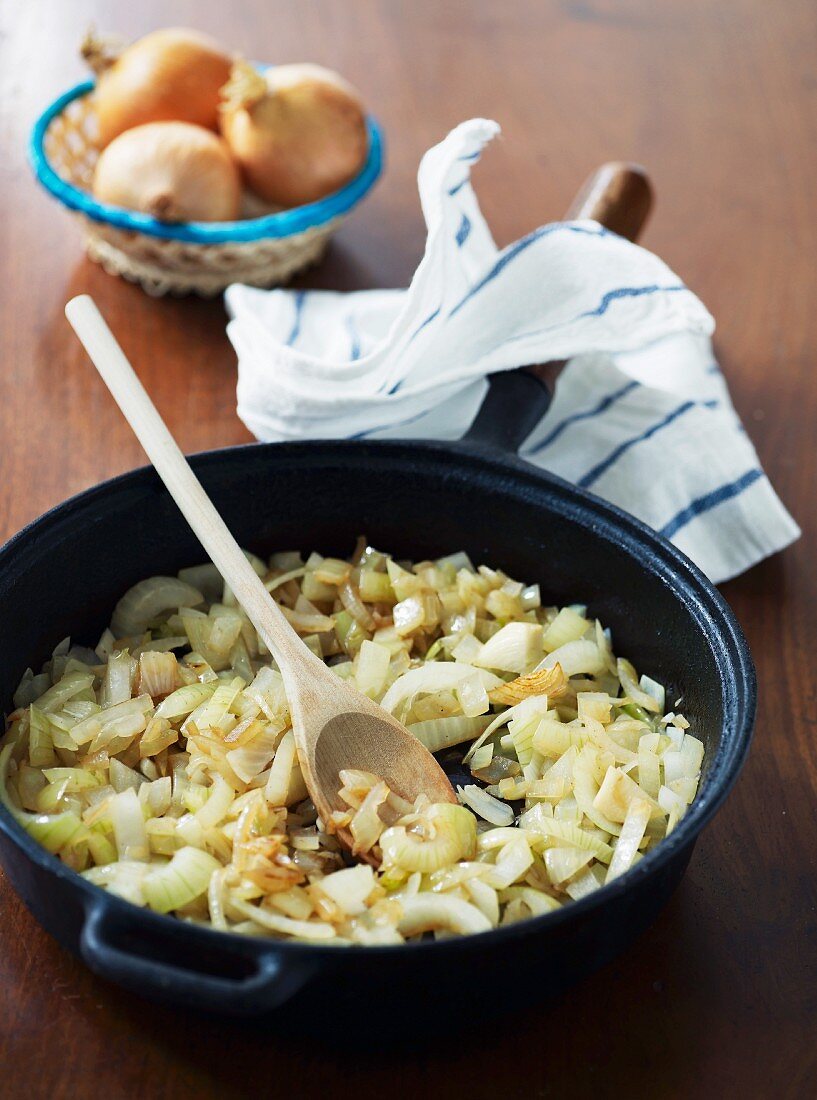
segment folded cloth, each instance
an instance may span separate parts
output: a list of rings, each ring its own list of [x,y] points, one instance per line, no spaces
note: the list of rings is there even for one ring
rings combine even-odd
[[[260,290],[235,284],[227,290],[228,334],[238,354],[238,414],[257,438],[267,441],[312,438],[458,438],[468,429],[487,391],[487,373],[550,360],[570,360],[559,379],[552,406],[522,448],[523,457],[626,509],[679,545],[715,582],[731,577],[798,538],[799,529],[776,495],[733,408],[709,340],[715,324],[703,305],[658,257],[587,220],[547,224],[498,251],[470,184],[471,168],[500,127],[492,121],[477,119],[461,124],[423,157],[418,176],[420,199],[428,230],[425,253],[408,289],[337,293],[324,291]]]

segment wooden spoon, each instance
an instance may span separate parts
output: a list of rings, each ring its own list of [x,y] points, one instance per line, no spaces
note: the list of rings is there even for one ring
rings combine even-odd
[[[167,428],[92,299],[85,294],[68,301],[64,312],[178,507],[274,657],[284,678],[300,765],[308,791],[321,818],[327,822],[333,810],[349,809],[339,798],[339,770],[351,768],[368,771],[384,779],[392,790],[411,802],[422,792],[433,802],[457,803],[450,781],[431,753],[390,714],[339,678],[304,645],[266,589],[222,519]],[[352,838],[342,830],[340,837],[350,847]]]

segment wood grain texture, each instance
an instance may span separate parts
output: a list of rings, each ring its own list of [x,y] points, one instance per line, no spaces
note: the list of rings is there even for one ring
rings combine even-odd
[[[718,320],[717,345],[736,403],[778,490],[805,530],[800,544],[725,587],[752,644],[760,676],[760,710],[754,750],[739,785],[698,846],[688,876],[662,917],[628,954],[551,1005],[520,1019],[513,1013],[514,974],[492,1011],[463,1004],[472,1024],[465,1038],[391,1053],[378,1047],[376,1009],[367,1041],[351,1052],[317,1047],[311,1040],[188,1018],[134,1000],[97,980],[43,934],[11,891],[0,882],[0,1093],[11,1098],[306,1096],[812,1097],[817,1073],[817,863],[813,813],[817,791],[817,706],[813,675],[817,582],[813,565],[817,338],[814,189],[817,172],[817,9],[812,0],[534,0],[414,0],[242,0],[236,5],[207,0],[4,0],[0,13],[0,337],[4,357],[0,374],[0,532],[4,537],[73,492],[144,460],[65,322],[62,306],[73,293],[93,293],[186,452],[249,438],[234,414],[234,362],[218,303],[153,300],[86,263],[71,219],[33,186],[23,153],[28,125],[45,102],[82,75],[70,49],[90,21],[134,35],[166,23],[196,24],[255,57],[314,60],[338,68],[361,87],[389,136],[387,174],[369,202],[344,226],[324,266],[302,284],[347,288],[405,285],[425,240],[414,181],[418,156],[456,122],[480,114],[501,120],[505,133],[475,172],[483,208],[500,243],[508,242],[566,207],[578,183],[605,159],[634,160],[648,167],[659,201],[644,238],[699,293]],[[418,1014],[435,1013],[432,990]]]

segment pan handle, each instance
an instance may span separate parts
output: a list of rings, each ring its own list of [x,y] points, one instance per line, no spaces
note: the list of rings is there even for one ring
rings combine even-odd
[[[221,957],[225,964],[223,969],[243,969],[243,973],[236,977],[220,976],[206,970],[206,960],[214,961],[209,951],[201,969],[153,958],[157,948],[165,957],[173,951],[178,939],[140,928],[136,937],[123,926],[117,931],[117,914],[103,901],[95,904],[87,916],[80,938],[80,953],[87,965],[99,976],[117,983],[130,991],[156,999],[183,1002],[202,1010],[234,1015],[256,1015],[276,1008],[293,996],[311,978],[314,968],[308,963],[286,959],[276,951],[259,956],[250,952],[238,953],[233,947]]]
[[[551,401],[556,378],[564,365],[564,360],[495,373],[489,376],[489,390],[464,440],[483,446],[497,447],[508,452],[516,452],[545,414]],[[605,164],[589,177],[567,211],[564,220],[594,219],[609,230],[631,241],[638,238],[653,206],[653,190],[644,169],[637,165],[623,162],[611,162]]]

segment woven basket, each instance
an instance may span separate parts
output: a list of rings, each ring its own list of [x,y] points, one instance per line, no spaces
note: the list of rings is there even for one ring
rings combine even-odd
[[[280,284],[321,258],[330,237],[354,206],[369,192],[382,169],[382,136],[373,118],[367,120],[370,140],[368,159],[360,174],[345,187],[315,203],[279,212],[260,207],[259,199],[245,194],[244,220],[227,223],[188,223],[169,225],[146,215],[97,202],[89,192],[99,150],[92,98],[93,81],[77,85],[53,103],[36,122],[31,136],[30,157],[37,179],[56,198],[76,213],[84,228],[86,253],[109,272],[140,284],[149,295],[197,293],[204,296],[216,295],[232,282],[264,287]]]

